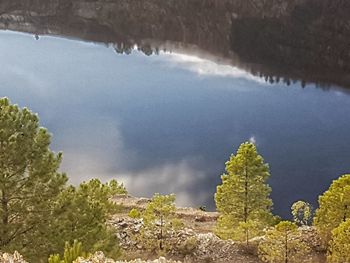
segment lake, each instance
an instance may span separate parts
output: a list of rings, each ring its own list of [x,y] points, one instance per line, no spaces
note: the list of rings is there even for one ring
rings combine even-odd
[[[327,189],[332,180],[350,171],[350,91],[346,85],[328,83],[322,86],[315,81],[290,80],[280,81],[256,74],[231,54],[228,61],[226,56],[215,54],[207,49],[175,42],[163,43],[160,49],[151,48],[151,52],[135,42],[125,46],[108,41],[99,41],[79,36],[73,39],[71,35],[10,28],[4,28],[0,33],[0,59],[2,63],[0,74],[0,97],[9,97],[12,102],[28,108],[39,114],[41,122],[53,135],[52,148],[56,151],[63,151],[64,158],[61,170],[67,172],[73,184],[96,177],[105,181],[114,178],[125,184],[132,195],[141,196],[150,196],[155,192],[176,194],[178,205],[198,207],[205,204],[210,209],[214,209],[213,195],[230,154],[235,152],[242,142],[250,140],[256,143],[259,152],[270,166],[271,172],[270,181],[275,213],[288,217],[292,202],[302,199],[316,205],[318,196]]]

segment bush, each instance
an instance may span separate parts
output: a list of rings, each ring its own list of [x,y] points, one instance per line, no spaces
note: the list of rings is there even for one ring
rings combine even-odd
[[[82,251],[82,243],[77,241],[78,240],[74,240],[74,242],[71,246],[68,242],[66,242],[64,252],[63,259],[62,261],[59,254],[51,255],[48,260],[49,263],[71,263],[75,261],[78,257],[86,257],[87,255],[87,253]]]
[[[198,244],[198,242],[197,238],[193,237],[191,237],[187,239],[183,243],[182,242],[178,248],[179,253],[184,256],[188,255],[192,255],[196,249]]]
[[[264,262],[284,263],[285,262],[293,263],[310,262],[307,256],[308,256],[310,249],[304,242],[300,240],[300,234],[296,224],[288,221],[282,221],[273,228],[267,232],[263,241],[259,245],[259,258]]]
[[[350,262],[350,219],[348,219],[332,231],[332,240],[330,241],[328,253],[327,258],[327,262],[335,263],[339,263]]]
[[[141,217],[141,214],[139,210],[134,208],[132,209],[131,209],[128,215],[130,217],[134,219],[137,219]]]

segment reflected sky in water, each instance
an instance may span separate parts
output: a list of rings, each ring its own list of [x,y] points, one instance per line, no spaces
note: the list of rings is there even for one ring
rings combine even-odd
[[[288,87],[282,84],[269,84],[237,68],[229,66],[220,66],[210,61],[186,55],[169,53],[149,57],[136,51],[131,55],[118,55],[111,47],[52,37],[41,37],[38,41],[31,35],[9,32],[0,32],[0,59],[2,63],[0,74],[0,97],[7,96],[14,103],[28,107],[39,114],[42,124],[53,133],[53,150],[65,152],[62,170],[67,172],[74,184],[95,177],[105,180],[112,178],[125,182],[132,195],[149,196],[156,192],[166,193],[175,191],[179,204],[197,206],[206,204],[213,209],[213,195],[226,161],[231,153],[236,151],[240,143],[250,139],[255,140],[259,151],[270,165],[272,175],[270,181],[273,191],[272,196],[276,213],[288,216],[291,202],[302,199],[315,203],[319,194],[329,187],[331,180],[350,170],[350,95],[337,89],[326,91],[310,86],[302,89],[299,83]]]

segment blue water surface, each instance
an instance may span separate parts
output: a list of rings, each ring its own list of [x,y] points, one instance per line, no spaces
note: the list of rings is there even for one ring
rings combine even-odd
[[[249,140],[255,141],[259,151],[270,165],[271,175],[269,182],[273,189],[272,196],[276,213],[288,217],[292,202],[302,199],[316,204],[318,195],[327,189],[332,180],[345,173],[350,173],[350,93],[337,87],[324,90],[308,84],[304,89],[298,82],[289,86],[282,84],[268,84],[244,71],[231,66],[218,65],[213,62],[186,54],[166,53],[151,56],[135,51],[130,55],[118,55],[111,46],[53,37],[42,37],[37,41],[32,35],[3,31],[0,35],[0,97],[9,97],[12,102],[28,108],[39,114],[42,126],[47,127],[53,135],[52,150],[65,152],[61,170],[67,172],[73,184],[96,177],[105,180],[114,178],[125,183],[130,193],[139,196],[151,196],[154,192],[167,193],[176,192],[178,205],[195,206],[205,205],[214,209],[213,195],[224,171],[224,163],[242,142]]]

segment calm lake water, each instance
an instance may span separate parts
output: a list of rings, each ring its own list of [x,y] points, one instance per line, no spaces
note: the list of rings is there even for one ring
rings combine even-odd
[[[53,135],[52,149],[65,152],[62,170],[68,173],[73,184],[96,177],[105,180],[114,178],[125,183],[130,193],[139,196],[151,196],[154,192],[167,193],[176,192],[178,204],[186,206],[206,205],[214,209],[213,195],[224,169],[224,163],[243,141],[255,140],[259,151],[270,165],[271,175],[272,196],[276,213],[285,216],[289,216],[289,207],[296,200],[303,199],[316,204],[317,196],[327,189],[333,179],[350,171],[350,91],[333,86],[325,90],[312,85],[302,88],[299,82],[289,85],[267,83],[262,79],[234,66],[223,65],[189,54],[162,52],[158,55],[147,56],[143,53],[135,50],[129,55],[117,54],[113,48],[105,45],[47,36],[36,40],[33,35],[0,30],[0,97],[9,97],[13,103],[28,107],[39,114],[42,123]]]

